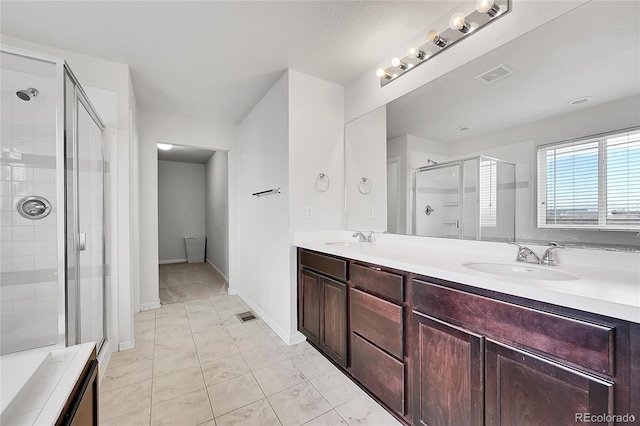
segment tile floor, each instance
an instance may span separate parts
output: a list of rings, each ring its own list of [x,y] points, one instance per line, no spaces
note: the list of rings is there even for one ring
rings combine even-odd
[[[100,385],[100,422],[102,426],[165,425],[357,425],[395,425],[399,423],[306,342],[289,347],[260,319],[241,324],[235,314],[250,309],[238,296],[219,295],[211,297],[163,305],[160,309],[142,312],[135,316],[136,348],[114,353]]]
[[[228,286],[223,277],[212,266],[206,263],[187,263],[165,264],[159,266],[159,290],[161,302],[164,304],[180,302],[187,300],[206,298],[218,295],[226,295]]]

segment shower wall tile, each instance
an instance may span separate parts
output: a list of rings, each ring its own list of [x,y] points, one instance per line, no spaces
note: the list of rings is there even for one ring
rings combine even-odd
[[[9,211],[13,210],[13,207],[10,195],[3,195],[1,196],[0,197],[0,211]]]
[[[0,166],[0,180],[5,181],[11,180],[11,167],[7,165],[2,165],[4,166]]]
[[[38,87],[42,95],[34,102],[22,102],[14,96],[2,96],[0,158],[0,297],[2,311],[2,325],[1,352],[3,353],[57,343],[57,282],[39,282],[54,279],[57,266],[56,225],[57,208],[56,201],[55,120],[56,114],[54,97],[44,95],[55,93],[56,85],[53,79],[2,69],[2,88],[17,86]],[[35,221],[24,218],[17,212],[16,206],[23,197],[31,195],[45,196],[52,204],[54,208],[47,218]]]
[[[11,211],[0,211],[0,223],[5,224],[10,224],[12,215]]]
[[[34,269],[34,256],[13,256],[12,267],[13,271],[28,271]]]

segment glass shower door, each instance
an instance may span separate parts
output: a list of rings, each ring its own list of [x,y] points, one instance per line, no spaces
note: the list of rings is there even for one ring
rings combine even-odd
[[[80,343],[95,341],[99,349],[104,337],[104,268],[103,225],[103,173],[102,132],[100,126],[93,120],[85,105],[81,100],[78,104],[78,187],[79,261]]]
[[[452,238],[461,238],[462,227],[461,222],[462,201],[461,196],[461,162],[451,164],[423,167],[414,172],[413,235]]]
[[[104,246],[103,217],[104,192],[103,179],[104,174],[102,128],[82,93],[67,78],[67,186],[76,188],[76,197],[70,196],[67,200],[68,262],[68,341],[69,345],[91,342],[95,342],[99,351],[105,338]],[[69,195],[75,193],[68,190]]]

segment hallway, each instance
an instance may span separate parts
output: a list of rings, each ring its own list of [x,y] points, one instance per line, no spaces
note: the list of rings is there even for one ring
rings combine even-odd
[[[228,285],[219,272],[205,261],[204,263],[181,263],[163,264],[159,265],[159,292],[162,305],[196,299],[204,299],[220,295],[226,295],[227,291]]]

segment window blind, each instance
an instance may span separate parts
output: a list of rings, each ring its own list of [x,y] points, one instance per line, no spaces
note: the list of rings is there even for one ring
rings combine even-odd
[[[538,227],[547,228],[640,229],[640,129],[627,131],[573,141],[542,146],[538,148]]]
[[[480,222],[482,227],[496,227],[497,221],[496,213],[497,205],[497,162],[492,160],[482,160],[480,166]]]

